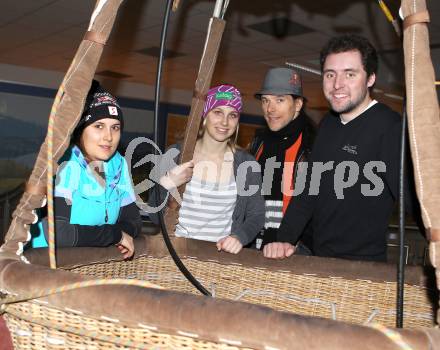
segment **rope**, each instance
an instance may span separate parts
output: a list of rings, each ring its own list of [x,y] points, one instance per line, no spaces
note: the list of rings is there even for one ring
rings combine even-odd
[[[413,348],[404,341],[401,334],[387,327],[377,323],[375,323],[368,325],[368,326],[377,330],[384,334],[384,335],[394,343],[401,349],[406,350],[413,350]]]
[[[380,7],[385,15],[389,22],[391,22],[395,19],[394,18],[386,4],[385,4],[383,0],[378,0],[378,3]]]
[[[110,285],[124,285],[135,286],[158,289],[163,289],[163,288],[150,282],[146,281],[135,280],[125,279],[98,279],[100,280],[83,281],[65,285],[60,287],[52,288],[43,290],[36,293],[30,293],[26,295],[22,296],[14,296],[8,295],[7,297],[0,301],[0,311],[4,308],[6,304],[9,304],[21,302],[25,302],[30,300],[37,299],[51,295],[58,294],[77,289],[95,286]]]
[[[399,22],[394,18],[386,4],[383,0],[377,0],[378,3],[382,11],[385,15],[387,19],[392,25],[398,37],[401,37],[402,33],[400,27]]]
[[[295,63],[289,62],[285,62],[286,65],[291,67],[296,68],[300,70],[314,74],[320,76],[322,75],[320,71],[316,69],[302,65]]]
[[[337,320],[336,309],[337,305],[333,302],[322,300],[318,298],[306,298],[298,296],[291,294],[280,294],[273,292],[265,290],[258,290],[244,289],[238,296],[234,298],[234,301],[239,301],[244,297],[248,295],[259,296],[265,296],[276,297],[299,302],[313,303],[330,307],[331,312],[333,320]]]
[[[224,0],[224,2],[221,14],[221,19],[223,19],[226,13],[227,9],[229,5],[230,0]]]
[[[64,83],[62,83],[58,91],[53,105],[50,113],[48,125],[47,140],[47,202],[48,214],[47,216],[48,220],[49,252],[50,268],[56,269],[55,240],[54,210],[53,205],[53,139],[55,118],[57,111],[59,105],[64,94]]]

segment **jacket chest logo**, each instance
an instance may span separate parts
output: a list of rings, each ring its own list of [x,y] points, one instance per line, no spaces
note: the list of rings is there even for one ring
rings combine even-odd
[[[357,147],[358,147],[357,145],[353,145],[347,144],[342,147],[342,151],[343,150],[351,154],[355,154],[355,155],[359,154],[357,152]]]

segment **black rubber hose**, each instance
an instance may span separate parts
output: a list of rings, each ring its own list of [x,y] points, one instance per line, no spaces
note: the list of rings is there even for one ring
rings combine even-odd
[[[398,265],[397,288],[396,324],[397,329],[403,327],[404,297],[404,275],[406,262],[405,259],[404,241],[405,237],[405,171],[406,161],[405,163],[406,155],[406,104],[404,99],[402,122],[401,139],[400,170],[399,179],[399,261]]]
[[[405,182],[406,138],[406,99],[404,97],[401,134],[401,145],[399,177],[399,259],[397,271],[397,287],[396,310],[396,328],[403,328],[404,300],[404,275],[406,262],[405,259],[404,241],[405,235]],[[398,30],[395,26],[397,22],[393,21],[392,23],[394,31],[395,31],[401,42],[403,53],[403,39],[402,32]],[[376,0],[376,2],[380,5],[380,1]]]
[[[159,109],[160,99],[160,93],[162,69],[166,39],[170,13],[173,0],[167,0],[166,9],[164,16],[162,30],[161,34],[160,49],[156,79],[155,96],[155,116],[154,120],[155,124],[155,128],[154,137],[157,145],[159,137],[158,132]],[[211,295],[198,281],[185,266],[177,254],[172,244],[167,231],[163,215],[163,209],[158,212],[159,221],[163,237],[168,250],[174,262],[181,272],[188,280],[191,283],[204,295],[211,296]],[[159,187],[158,183],[155,187],[157,201],[156,206],[158,206],[161,202]]]

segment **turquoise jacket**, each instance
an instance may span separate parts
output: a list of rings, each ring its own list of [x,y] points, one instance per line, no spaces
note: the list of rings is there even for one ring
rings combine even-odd
[[[100,184],[92,173],[89,165],[86,161],[81,151],[77,146],[73,146],[66,153],[59,167],[55,180],[55,197],[59,197],[64,198],[71,207],[70,223],[73,224],[97,226],[108,224],[115,224],[119,216],[120,208],[135,202],[135,197],[126,161],[117,151],[108,161],[103,163],[105,176],[105,188]],[[47,243],[40,223],[39,235],[32,240],[32,247],[46,247]]]

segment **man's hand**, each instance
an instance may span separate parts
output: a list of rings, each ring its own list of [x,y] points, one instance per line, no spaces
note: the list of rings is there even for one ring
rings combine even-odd
[[[124,259],[128,259],[132,257],[134,253],[134,244],[133,239],[131,236],[124,232],[122,232],[122,237],[121,241],[117,244],[116,245],[119,250],[123,255]]]
[[[216,244],[218,251],[222,250],[229,253],[236,254],[240,252],[242,250],[243,246],[237,238],[232,236],[228,236],[219,240]]]
[[[270,243],[264,246],[263,251],[263,253],[264,257],[268,258],[277,259],[283,259],[289,257],[294,254],[295,250],[295,246],[291,245],[290,243],[274,242],[275,243]]]
[[[185,183],[189,182],[193,174],[194,163],[192,160],[177,166],[173,168],[164,176],[160,177],[160,183],[163,187],[169,191]]]

